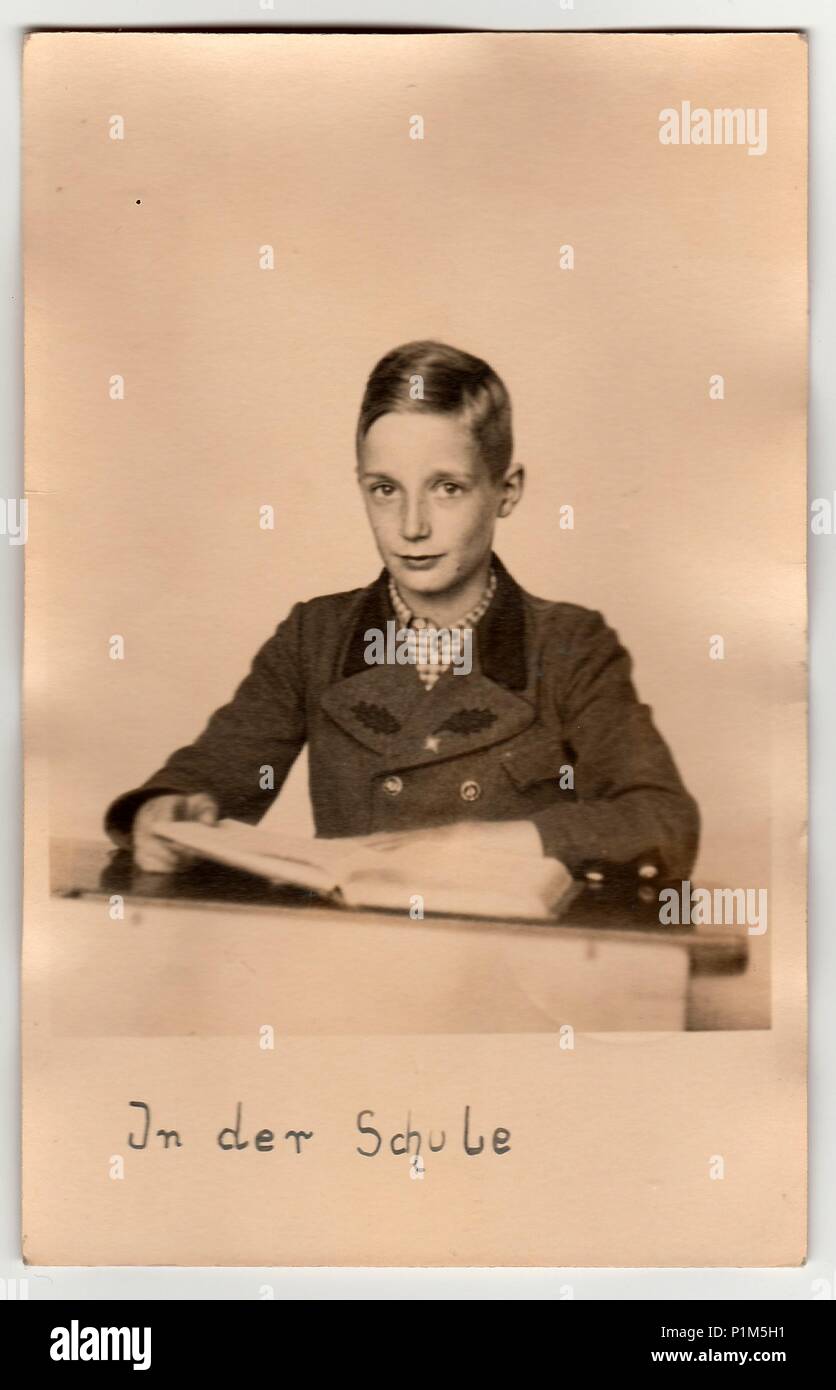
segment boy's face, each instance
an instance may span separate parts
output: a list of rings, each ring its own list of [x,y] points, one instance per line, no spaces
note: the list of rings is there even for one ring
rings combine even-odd
[[[440,413],[390,412],[376,420],[365,437],[358,474],[366,508],[381,558],[401,589],[435,597],[462,586],[475,574],[491,552],[496,518],[511,511],[521,492],[522,469],[512,470],[496,483],[474,447],[471,434],[459,417]]]

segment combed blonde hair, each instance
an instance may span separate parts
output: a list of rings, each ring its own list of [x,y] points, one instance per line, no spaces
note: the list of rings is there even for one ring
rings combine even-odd
[[[470,431],[478,452],[486,464],[494,482],[502,477],[511,463],[513,448],[510,395],[500,377],[485,361],[471,354],[434,340],[420,340],[401,345],[388,352],[377,362],[368,379],[361,405],[356,434],[356,454],[359,465],[364,438],[374,422],[389,412],[426,412],[458,415]],[[413,390],[416,376],[421,379],[421,395],[416,398]]]

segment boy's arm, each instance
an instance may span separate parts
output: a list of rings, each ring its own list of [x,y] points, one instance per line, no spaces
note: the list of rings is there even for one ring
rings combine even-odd
[[[140,806],[152,797],[168,794],[208,793],[216,801],[219,815],[253,823],[261,819],[277,795],[307,736],[300,629],[302,604],[298,604],[257,653],[249,671],[230,702],[216,711],[194,744],[178,749],[143,785],[120,796],[110,805],[103,823],[108,834],[119,846],[130,847],[133,820]]]
[[[686,878],[695,863],[700,825],[697,804],[684,787],[667,745],[653,725],[650,708],[640,703],[631,680],[631,658],[598,612],[588,614],[568,652],[564,649],[554,654],[559,687],[559,708],[555,709],[564,737],[573,749],[575,802],[551,807],[532,816],[546,854],[561,860],[574,873],[611,867],[653,862],[660,878]]]

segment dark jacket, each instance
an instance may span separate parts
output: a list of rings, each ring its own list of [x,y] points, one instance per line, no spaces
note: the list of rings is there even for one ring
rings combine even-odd
[[[492,604],[474,632],[472,672],[467,675],[446,671],[428,693],[411,664],[368,665],[366,632],[394,619],[384,570],[370,586],[297,604],[258,653],[232,700],[214,713],[196,742],[177,751],[142,787],[118,797],[108,810],[104,826],[117,844],[128,845],[134,811],[152,793],[206,791],[216,796],[222,816],[255,823],[267,812],[304,744],[308,743],[310,789],[317,835],[329,837],[402,830],[469,819],[527,819],[537,825],[546,853],[564,862],[573,873],[654,862],[663,878],[687,877],[697,852],[699,821],[696,804],[685,789],[667,747],[632,687],[630,657],[597,611],[529,596],[494,556],[499,581]],[[273,768],[273,787],[263,791],[264,766]]]

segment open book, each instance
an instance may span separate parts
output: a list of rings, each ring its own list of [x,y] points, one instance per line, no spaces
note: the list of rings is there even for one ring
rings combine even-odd
[[[424,914],[451,914],[495,918],[554,920],[561,905],[572,895],[573,881],[565,867],[554,859],[511,852],[475,852],[437,840],[404,837],[403,842],[373,850],[352,840],[303,838],[261,830],[231,819],[211,825],[190,821],[161,822],[154,827],[155,833],[202,856],[262,877],[274,883],[300,886],[346,906],[381,908],[408,913],[419,896]]]

